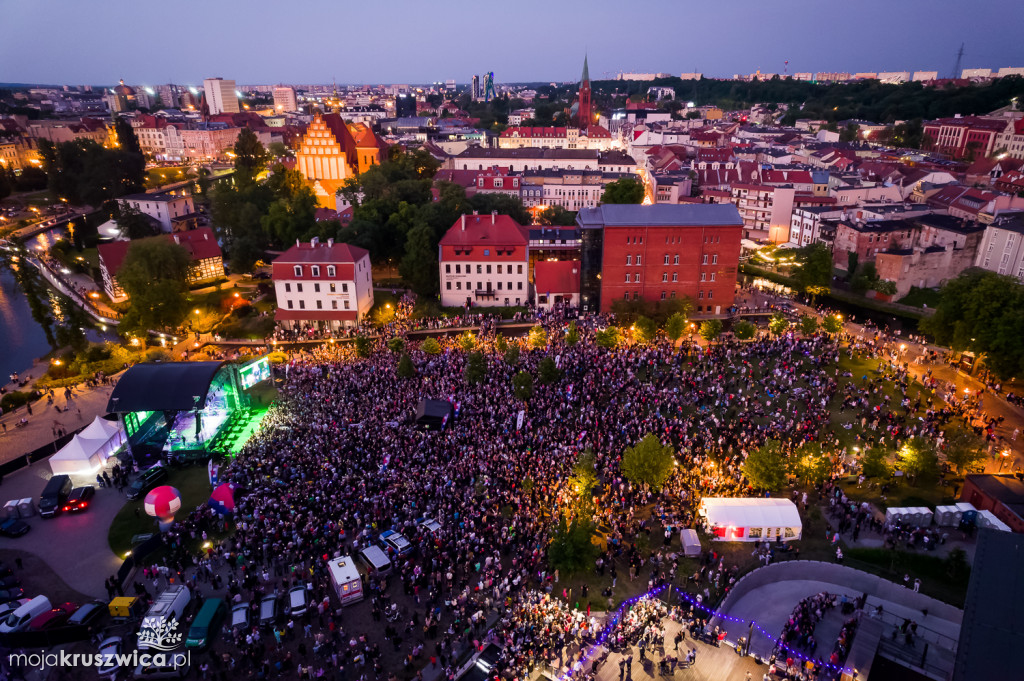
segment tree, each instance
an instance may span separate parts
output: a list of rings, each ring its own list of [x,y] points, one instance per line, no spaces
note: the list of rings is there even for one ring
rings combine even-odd
[[[860,266],[859,270],[853,277],[850,282],[851,290],[857,293],[862,294],[876,285],[879,280],[875,263],[869,262]]]
[[[784,314],[780,312],[776,312],[770,319],[768,324],[770,332],[774,335],[778,336],[785,332],[789,326],[789,321]]]
[[[786,458],[783,454],[779,440],[768,440],[761,447],[750,452],[741,467],[744,475],[754,488],[774,493],[782,489],[786,481]]]
[[[800,480],[809,485],[817,485],[825,481],[829,476],[832,466],[831,458],[823,451],[820,442],[805,442],[795,451],[795,456],[790,458],[791,464],[791,472]]]
[[[610,325],[609,327],[599,330],[595,333],[595,341],[598,346],[611,350],[615,349],[618,345],[620,341],[620,332],[618,328]]]
[[[827,291],[831,284],[833,268],[832,251],[822,243],[814,243],[798,250],[796,255],[799,266],[796,270],[794,277],[801,289],[807,293],[810,289],[817,290],[823,286]]]
[[[593,521],[578,514],[573,517],[571,521],[563,514],[560,518],[547,549],[548,561],[552,569],[567,577],[579,572],[590,569],[600,551],[599,547],[591,541],[596,532],[596,526]]]
[[[640,485],[647,485],[656,492],[660,491],[671,474],[675,463],[674,451],[671,445],[663,445],[653,433],[648,433],[632,447],[627,448],[622,456],[621,469],[624,476],[635,484]]]
[[[186,250],[179,245],[160,236],[131,242],[120,269],[116,272],[116,279],[130,298],[131,306],[120,324],[121,330],[142,331],[178,327],[188,314],[188,275],[192,260]]]
[[[565,336],[565,342],[570,348],[579,342],[579,334],[576,321],[575,320],[571,320],[568,326]]]
[[[57,349],[52,310],[49,299],[49,292],[38,269],[23,262],[14,267],[9,261],[1,261],[11,269],[20,288],[25,295],[29,306],[31,317],[42,328],[48,343],[52,349]]]
[[[707,343],[712,343],[718,339],[722,332],[723,328],[723,322],[718,319],[710,319],[701,323],[699,330],[700,335]]]
[[[957,350],[970,350],[977,353],[985,353],[985,363],[994,374],[1004,380],[1024,374],[1024,343],[1019,342],[1024,336],[1024,287],[1011,277],[980,270],[969,270],[942,286],[939,302],[934,315],[921,320],[920,329],[934,336],[937,342]]]
[[[837,315],[827,315],[822,320],[822,328],[826,333],[833,334],[841,332],[843,327],[841,318]]]
[[[420,349],[425,353],[431,355],[438,355],[441,351],[441,346],[435,338],[430,337],[421,342]]]
[[[533,396],[533,378],[531,374],[525,371],[521,371],[514,376],[512,380],[515,397],[520,400],[526,402]]]
[[[244,185],[253,182],[259,174],[266,170],[268,164],[271,159],[271,155],[264,147],[254,132],[248,128],[242,128],[237,137],[233,149],[235,155],[234,166],[236,173],[236,181]]]
[[[361,358],[367,358],[371,354],[372,342],[367,336],[357,335],[354,340],[354,345],[357,356]]]
[[[752,323],[746,320],[738,320],[733,326],[733,333],[736,338],[740,340],[750,340],[756,335],[756,326]]]
[[[437,296],[439,282],[437,248],[433,240],[433,232],[426,223],[420,223],[409,230],[405,243],[405,254],[400,263],[399,270],[402,277],[419,296],[430,298]]]
[[[118,202],[114,217],[120,235],[127,240],[139,239],[159,234],[161,230],[158,223],[149,216],[125,202]]]
[[[536,325],[530,329],[527,340],[528,346],[532,349],[543,349],[547,347],[548,340],[546,330],[541,325]]]
[[[39,151],[50,189],[72,204],[87,204],[99,207],[112,198],[143,191],[145,178],[145,158],[140,154],[118,148],[108,149],[90,139],[80,139],[56,144],[42,138],[39,142]]]
[[[913,437],[905,443],[898,453],[898,464],[913,486],[935,483],[941,476],[940,464],[937,451],[933,443],[922,437]]]
[[[630,178],[624,178],[607,184],[602,195],[601,203],[606,204],[641,204],[645,196],[645,191],[644,186],[640,181]]]
[[[467,357],[464,372],[464,376],[467,382],[471,384],[482,384],[486,376],[486,361],[482,352],[472,352]]]
[[[0,201],[10,196],[13,191],[14,185],[13,177],[11,172],[5,164],[0,164]]]
[[[477,347],[477,340],[471,331],[467,331],[460,335],[458,341],[459,345],[464,352],[471,352]]]
[[[973,432],[964,428],[958,427],[945,432],[945,460],[956,469],[958,475],[965,471],[972,472],[983,472],[986,455],[984,440]]]
[[[859,255],[857,251],[851,250],[847,252],[847,278],[849,281],[853,277],[857,270],[859,261]]]
[[[519,345],[509,345],[503,355],[504,362],[510,366],[515,366],[519,363],[521,351]]]
[[[555,205],[547,206],[545,210],[540,211],[537,216],[536,224],[544,226],[566,226],[570,227],[575,225],[577,213],[569,210],[560,205]]]
[[[587,452],[580,454],[573,467],[572,472],[566,484],[577,499],[575,506],[577,511],[581,511],[589,506],[593,491],[597,486],[599,482],[595,469],[595,458],[592,453]]]
[[[687,323],[687,317],[681,313],[675,312],[666,320],[664,329],[667,336],[674,346],[680,340],[686,329]]]
[[[495,338],[495,348],[498,353],[504,354],[508,349],[509,345],[507,339],[502,334],[497,334]]]
[[[541,384],[546,385],[553,384],[562,378],[562,371],[556,365],[554,360],[550,357],[544,357],[538,364],[538,379]]]
[[[82,309],[68,297],[58,294],[57,307],[61,311],[62,324],[56,328],[55,337],[57,347],[70,347],[78,356],[89,348],[89,343],[84,330],[91,322]]]
[[[412,378],[417,373],[409,354],[403,352],[399,360],[396,373],[401,378]]]
[[[874,284],[873,289],[878,293],[889,296],[896,294],[898,290],[897,283],[889,280],[879,280]]]
[[[130,123],[121,116],[116,116],[114,123],[115,133],[119,150],[138,158],[143,158],[143,153],[138,138]]]
[[[861,460],[861,472],[868,478],[886,478],[890,475],[891,469],[885,451],[879,447],[866,449]]]
[[[651,318],[640,316],[633,325],[634,337],[637,342],[643,344],[647,344],[653,341],[657,334],[657,325]]]
[[[802,315],[800,319],[800,325],[801,333],[805,336],[809,336],[814,334],[818,327],[818,319],[812,315]]]

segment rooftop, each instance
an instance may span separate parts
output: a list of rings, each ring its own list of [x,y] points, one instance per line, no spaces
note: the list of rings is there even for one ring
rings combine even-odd
[[[368,255],[368,250],[342,243],[333,243],[333,239],[326,242],[315,241],[308,243],[298,242],[274,260],[273,264],[332,263],[355,263]]]
[[[593,208],[583,208],[578,214],[577,223],[583,226],[649,225],[654,226],[742,226],[743,222],[736,207],[731,204],[660,204],[650,205],[628,204],[608,204]]]

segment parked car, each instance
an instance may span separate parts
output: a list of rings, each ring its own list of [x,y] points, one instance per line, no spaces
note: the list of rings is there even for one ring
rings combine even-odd
[[[153,487],[167,479],[167,471],[161,466],[156,466],[141,473],[128,487],[126,491],[126,496],[130,499],[134,500],[142,497]]]
[[[23,604],[14,611],[10,613],[6,619],[0,623],[0,634],[4,634],[21,631],[25,629],[33,619],[41,614],[50,610],[52,606],[49,600],[46,596],[40,595]]]
[[[73,603],[67,602],[59,605],[35,617],[30,623],[28,629],[34,631],[43,631],[56,628],[65,624],[72,614],[77,610],[78,606]]]
[[[29,603],[31,599],[24,598],[4,602],[0,607],[0,622],[5,621],[12,613],[23,605]]]
[[[94,601],[85,604],[78,608],[72,616],[68,620],[68,624],[75,625],[90,626],[99,620],[109,609],[108,604],[101,601]]]
[[[9,566],[2,562],[0,562],[0,577],[5,577],[9,576],[13,574],[13,570]]]
[[[259,613],[259,622],[261,627],[268,628],[274,625],[280,616],[278,600],[274,595],[269,595],[260,600]]]
[[[231,629],[234,631],[244,631],[249,629],[249,608],[248,603],[241,603],[234,605],[231,611]]]
[[[111,664],[104,664],[97,667],[97,673],[100,678],[115,678],[119,673],[121,669],[118,658],[122,651],[122,638],[116,636],[105,639],[100,643],[97,651],[99,655],[104,656],[104,660]]]
[[[22,536],[28,532],[31,528],[28,524],[21,520],[12,518],[4,521],[0,525],[0,535],[14,538]]]
[[[68,512],[77,512],[86,510],[89,506],[95,494],[95,488],[91,486],[86,486],[73,489],[63,507],[63,511]]]
[[[13,576],[6,577],[0,578],[0,588],[9,588],[18,586],[22,585],[19,579]]]
[[[380,542],[383,548],[399,556],[404,556],[412,553],[415,547],[408,540],[404,535],[392,530],[384,531],[380,536]]]
[[[305,613],[308,606],[306,589],[304,584],[299,584],[288,591],[289,614],[292,616],[297,616]]]
[[[60,474],[50,478],[40,496],[38,506],[40,516],[44,518],[53,517],[59,514],[67,497],[73,489],[72,481],[68,475]]]
[[[19,587],[11,587],[4,589],[0,589],[0,601],[8,601],[24,597],[25,593],[23,589]]]

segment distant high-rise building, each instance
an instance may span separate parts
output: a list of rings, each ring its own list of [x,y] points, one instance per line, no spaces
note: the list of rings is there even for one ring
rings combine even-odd
[[[416,115],[417,108],[415,95],[409,94],[398,94],[395,99],[396,107],[396,117],[400,118],[405,117],[411,117]]]
[[[480,84],[480,79],[478,75],[473,75],[472,79],[471,96],[473,100],[479,99],[481,95]]]
[[[234,80],[227,80],[218,77],[205,79],[203,86],[210,115],[216,115],[222,113],[238,113],[240,109],[236,92],[236,84]]]
[[[273,99],[275,112],[290,112],[297,111],[297,104],[295,92],[293,88],[285,86],[273,87]]]
[[[454,91],[456,88],[456,81],[453,79],[449,79],[444,82],[445,89]]]

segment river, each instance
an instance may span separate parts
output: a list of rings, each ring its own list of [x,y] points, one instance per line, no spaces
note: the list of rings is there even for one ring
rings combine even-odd
[[[12,372],[22,372],[32,366],[34,360],[48,353],[50,349],[43,329],[32,317],[28,302],[12,272],[5,267],[0,267],[0,381],[5,383]],[[26,246],[32,250],[39,246],[47,248],[67,233],[63,227],[45,232],[26,241]],[[53,318],[58,321],[64,317],[57,296],[48,288]],[[115,338],[112,334],[103,334],[93,329],[87,329],[89,341],[98,342]]]

